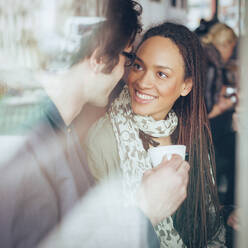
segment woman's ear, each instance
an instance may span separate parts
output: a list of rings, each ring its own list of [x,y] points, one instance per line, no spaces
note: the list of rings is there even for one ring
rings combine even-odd
[[[193,83],[192,78],[189,78],[185,80],[182,86],[181,95],[181,96],[185,96],[189,94],[192,89],[193,85]]]
[[[90,57],[90,66],[92,70],[96,73],[100,73],[104,68],[104,65],[102,57],[98,58],[97,53],[98,53],[98,49],[95,49],[95,50]]]

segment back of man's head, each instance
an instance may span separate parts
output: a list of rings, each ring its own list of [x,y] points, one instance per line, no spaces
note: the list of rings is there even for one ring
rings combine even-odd
[[[103,61],[105,66],[102,71],[109,74],[117,63],[120,52],[125,48],[128,43],[132,43],[137,31],[141,30],[139,19],[142,9],[140,5],[135,1],[131,0],[107,0],[95,1],[95,5],[89,5],[89,1],[84,0],[38,1],[29,0],[23,1],[17,1],[14,7],[11,1],[0,0],[0,9],[3,13],[3,17],[0,21],[0,28],[2,38],[0,59],[1,63],[0,70],[0,81],[11,81],[19,83],[20,75],[25,71],[25,77],[22,81],[34,84],[33,72],[40,70],[59,71],[68,69],[75,64],[90,56],[95,52],[95,59]]]
[[[87,36],[83,36],[81,43],[80,51],[74,56],[73,60],[73,64],[77,63],[81,60],[87,57],[90,57],[95,50],[96,52],[96,59],[100,61],[100,59],[104,62],[105,66],[103,70],[104,73],[110,73],[114,67],[118,62],[120,53],[127,45],[131,45],[135,39],[136,33],[141,31],[141,25],[139,21],[139,17],[142,11],[142,7],[136,1],[130,0],[103,0],[98,4],[102,4],[98,7],[101,9],[101,15],[104,19],[92,27],[92,32]]]

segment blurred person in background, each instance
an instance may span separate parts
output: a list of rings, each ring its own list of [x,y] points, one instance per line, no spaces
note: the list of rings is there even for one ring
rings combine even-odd
[[[94,184],[94,180],[89,172],[77,134],[73,127],[72,122],[87,102],[97,106],[105,106],[110,92],[122,76],[124,71],[124,65],[129,56],[130,47],[137,33],[141,27],[138,19],[141,12],[141,7],[137,2],[129,0],[111,0],[104,1],[106,10],[105,19],[90,26],[88,35],[82,38],[80,48],[74,59],[72,67],[61,73],[37,73],[37,78],[44,88],[47,95],[43,101],[42,115],[39,121],[31,126],[31,130],[22,146],[14,156],[1,166],[0,179],[0,234],[1,246],[6,248],[15,247],[33,248],[37,246],[57,224],[61,223],[65,217]],[[95,191],[92,202],[93,206],[88,205],[82,208],[88,213],[84,223],[80,223],[86,232],[81,229],[76,230],[92,234],[83,237],[87,239],[84,243],[88,247],[87,242],[93,242],[93,247],[106,247],[104,240],[111,242],[113,235],[106,235],[99,236],[95,243],[92,235],[98,235],[99,226],[104,233],[105,227],[116,231],[120,227],[118,243],[122,243],[122,232],[134,232],[140,234],[145,233],[148,228],[148,236],[142,235],[136,237],[149,247],[160,247],[157,237],[150,223],[155,223],[175,211],[185,198],[189,168],[188,163],[178,158],[170,161],[164,161],[161,166],[144,174],[143,180],[139,188],[137,206],[134,210],[135,214],[130,213],[130,219],[125,218],[118,222],[113,219],[103,223],[102,219],[96,220],[94,228],[87,229],[90,224],[90,217],[95,215],[105,217],[105,213],[115,208],[114,202],[122,199],[109,198],[113,204],[108,205],[104,213],[101,208],[102,200],[106,195],[102,193],[101,188]],[[131,216],[139,216],[143,221],[132,228],[127,221],[135,220]],[[130,211],[118,205],[116,211],[120,213]],[[137,244],[128,239],[128,246]],[[174,187],[168,187],[166,177]],[[181,190],[182,194],[174,194],[174,190]],[[176,170],[178,165],[183,166],[181,171]],[[111,246],[116,248],[116,242]]]
[[[200,24],[199,25],[194,31],[197,35],[198,37],[202,37],[202,36],[206,35],[210,28],[215,24],[219,22],[218,17],[217,19],[216,14],[212,19],[208,21],[203,18],[200,20]]]
[[[237,68],[232,67],[229,63],[233,62],[230,59],[233,54],[235,46],[237,45],[237,37],[234,31],[230,27],[225,24],[221,23],[217,23],[211,27],[209,31],[206,35],[201,38],[204,48],[206,55],[208,66],[207,74],[206,93],[205,92],[207,109],[209,114],[209,118],[213,118],[233,107],[235,99],[229,99],[224,97],[231,94],[233,93],[225,92],[228,86],[233,87],[237,86],[236,78],[230,74],[234,74],[237,72]],[[224,99],[220,98],[223,97]]]
[[[238,222],[238,218],[234,210],[235,192],[235,167],[236,159],[235,155],[236,137],[236,132],[233,128],[233,116],[238,99],[237,90],[238,92],[238,82],[237,75],[238,71],[237,66],[237,60],[233,59],[235,56],[235,49],[237,46],[238,38],[232,28],[223,23],[217,23],[211,27],[208,33],[201,38],[205,51],[207,62],[207,78],[205,90],[205,96],[208,113],[214,143],[216,164],[216,175],[220,201],[223,206],[222,210],[225,222],[227,225],[227,241],[228,247],[232,247],[233,243],[233,228],[237,231]]]
[[[202,41],[206,55],[207,63],[207,78],[205,90],[205,96],[208,113],[210,121],[213,138],[215,149],[217,176],[217,182],[220,187],[222,178],[227,179],[227,190],[224,194],[220,194],[222,203],[225,204],[234,204],[235,154],[235,132],[232,127],[232,117],[237,100],[237,67],[231,58],[237,43],[237,37],[234,31],[230,27],[223,23],[218,23],[212,26],[206,36],[202,37]]]
[[[122,175],[124,183],[124,187],[127,191],[125,199],[126,203],[132,205],[133,196],[144,172],[149,170],[153,167],[147,150],[152,146],[179,144],[185,145],[189,154],[188,161],[190,166],[189,177],[189,185],[187,191],[187,198],[174,213],[156,224],[154,228],[160,240],[160,247],[225,247],[225,231],[221,222],[220,209],[215,181],[215,165],[211,135],[205,104],[203,88],[205,81],[203,49],[197,36],[184,26],[171,23],[164,23],[148,30],[144,35],[136,50],[134,63],[130,65],[130,71],[123,89],[120,94],[111,104],[108,112],[90,129],[86,144],[86,151],[91,172],[98,182],[110,177]],[[175,191],[176,196],[181,191]]]

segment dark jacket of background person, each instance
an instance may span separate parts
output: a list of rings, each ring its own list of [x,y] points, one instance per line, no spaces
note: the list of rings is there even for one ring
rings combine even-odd
[[[222,87],[224,85],[223,76],[224,68],[224,64],[222,61],[220,53],[218,51],[213,44],[206,44],[205,46],[204,44],[204,49],[206,56],[207,68],[207,72],[205,92],[205,96],[207,111],[210,112],[215,104],[218,102]]]
[[[7,162],[6,165],[1,165],[0,180],[0,233],[1,247],[7,248],[14,247],[33,248],[54,228],[74,205],[86,192],[93,184],[92,178],[84,159],[84,155],[76,135],[72,127],[66,128],[66,127],[56,108],[51,101],[48,101],[48,109],[44,108],[44,117],[30,134],[14,158]]]

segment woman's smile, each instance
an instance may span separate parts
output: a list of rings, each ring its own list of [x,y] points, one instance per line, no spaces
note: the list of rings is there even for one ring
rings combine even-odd
[[[145,104],[149,103],[157,99],[158,97],[150,95],[151,94],[147,94],[138,90],[134,89],[135,94],[134,95],[133,94],[134,98],[133,100],[137,102],[143,104],[141,103]]]

